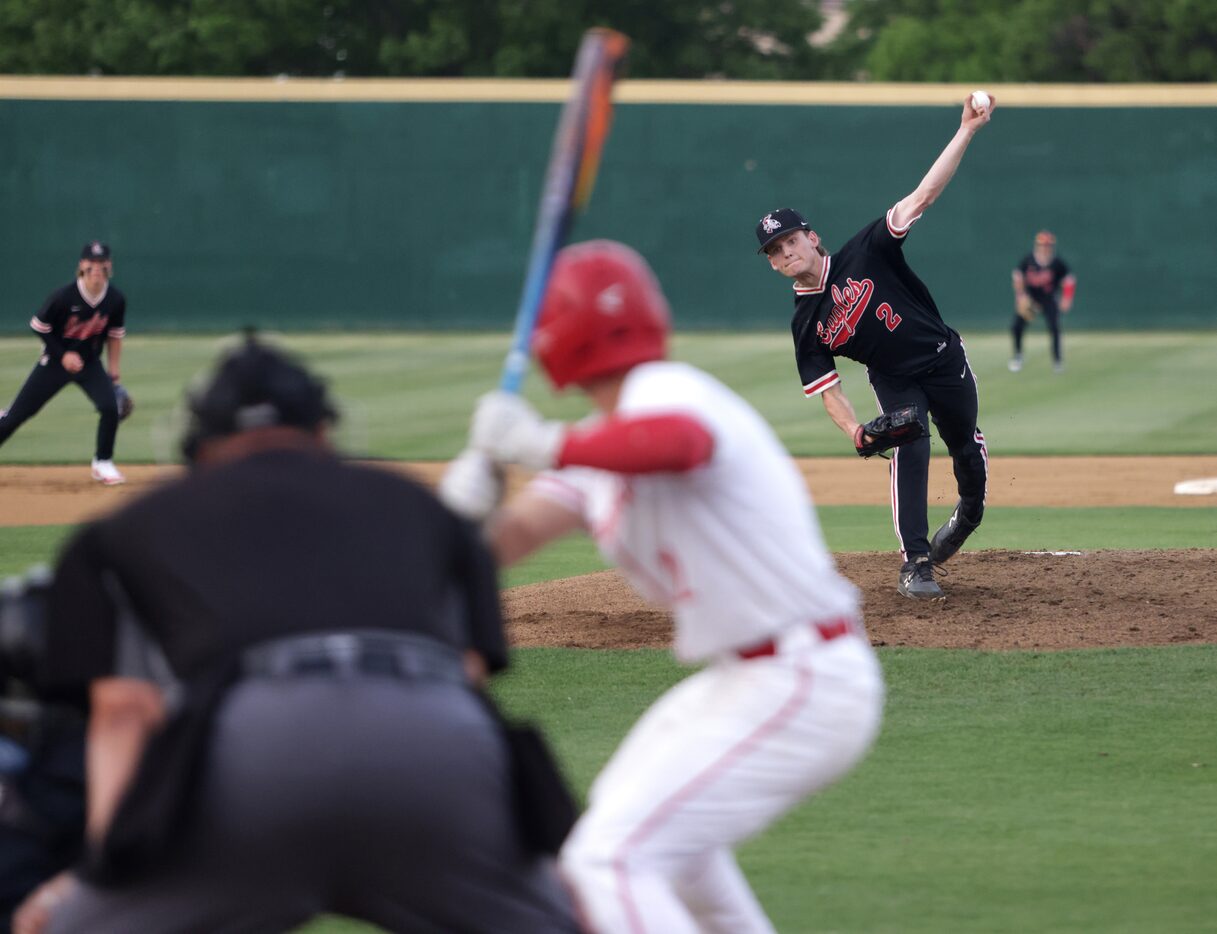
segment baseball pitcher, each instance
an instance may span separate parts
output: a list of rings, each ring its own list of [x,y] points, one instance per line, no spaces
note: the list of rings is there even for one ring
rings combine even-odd
[[[786,207],[766,213],[755,226],[759,249],[775,272],[793,281],[795,312],[791,322],[797,364],[805,397],[820,397],[829,416],[864,455],[871,452],[869,432],[861,425],[842,387],[835,358],[843,356],[863,364],[882,413],[912,408],[925,429],[931,419],[951,455],[960,498],[951,518],[929,539],[927,510],[930,445],[928,430],[907,435],[892,454],[890,465],[892,508],[902,561],[896,582],[900,595],[937,602],[946,596],[934,576],[934,567],[953,556],[982,519],[987,481],[987,449],[979,426],[976,382],[960,335],[945,323],[928,288],[909,266],[902,247],[912,228],[948,185],[975,133],[989,121],[994,100],[974,95],[965,102],[958,129],[916,188],[830,254],[816,231],[798,211]]]

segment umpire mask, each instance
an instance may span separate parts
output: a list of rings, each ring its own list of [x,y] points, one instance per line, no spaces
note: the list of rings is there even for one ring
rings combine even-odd
[[[223,355],[217,363],[213,376],[187,398],[188,426],[180,444],[186,463],[194,464],[201,444],[208,440],[259,428],[282,426],[310,431],[337,420],[337,414],[328,397],[325,385],[283,352],[262,344],[251,332],[240,347]]]

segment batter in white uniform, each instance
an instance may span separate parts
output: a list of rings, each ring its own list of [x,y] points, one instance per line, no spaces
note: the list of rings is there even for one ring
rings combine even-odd
[[[558,537],[583,528],[642,595],[674,612],[676,657],[705,667],[667,692],[639,720],[593,784],[588,808],[561,851],[562,865],[594,930],[653,934],[766,932],[774,930],[735,862],[732,849],[803,799],[846,774],[865,755],[879,728],[883,698],[882,674],[860,622],[857,590],[838,574],[826,549],[803,479],[769,426],[741,397],[696,367],[664,360],[670,327],[667,303],[646,261],[621,243],[594,241],[564,249],[557,258],[532,345],[555,387],[576,386],[592,400],[598,415],[576,425],[544,421],[519,396],[492,392],[477,404],[468,450],[452,464],[440,491],[450,506],[475,519],[489,515],[487,533],[504,565]],[[491,461],[542,469],[528,487],[496,512],[499,486]]]

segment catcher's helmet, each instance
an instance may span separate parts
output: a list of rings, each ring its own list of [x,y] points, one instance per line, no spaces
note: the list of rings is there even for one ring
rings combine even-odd
[[[259,342],[253,334],[249,334],[241,346],[221,357],[211,378],[200,388],[188,395],[189,424],[182,440],[182,452],[188,462],[196,460],[200,444],[205,441],[261,427],[282,426],[311,430],[337,419],[337,414],[328,398],[325,385],[283,352]]]
[[[533,351],[552,382],[558,389],[625,370],[637,364],[665,358],[670,322],[669,305],[650,267],[636,251],[616,241],[594,240],[568,247],[557,254],[532,341]]]

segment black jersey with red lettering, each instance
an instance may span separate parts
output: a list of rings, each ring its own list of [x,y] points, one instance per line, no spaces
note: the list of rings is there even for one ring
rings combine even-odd
[[[125,338],[125,296],[110,283],[97,304],[90,304],[81,292],[77,281],[57,290],[48,297],[42,308],[30,321],[30,326],[42,339],[46,347],[47,356],[54,361],[60,360],[65,352],[74,351],[86,362],[99,356],[106,337]]]
[[[930,292],[908,265],[901,249],[911,223],[899,231],[890,225],[890,211],[853,236],[840,250],[825,259],[821,281],[812,289],[795,284],[795,313],[791,324],[795,345],[796,359],[806,396],[813,396],[839,382],[834,357],[845,356],[885,374],[900,376],[926,371],[958,335],[944,323]]]
[[[1037,262],[1033,254],[1028,254],[1016,267],[1023,277],[1027,294],[1040,306],[1055,305],[1057,293],[1063,282],[1070,274],[1069,268],[1059,256],[1055,256],[1048,265],[1042,266]]]

